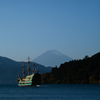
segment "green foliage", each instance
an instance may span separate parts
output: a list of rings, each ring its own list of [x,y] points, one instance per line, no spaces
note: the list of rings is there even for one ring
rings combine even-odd
[[[59,68],[55,67],[54,69],[53,67],[51,73],[48,73],[41,75],[42,79],[41,78],[43,84],[44,83],[53,83],[58,84],[56,83],[61,84],[84,84],[82,83],[91,84],[97,83],[99,82],[100,68],[100,52],[98,53],[93,56],[89,58],[88,56],[85,56],[83,60],[76,60],[68,62],[66,62],[63,64],[61,64]]]

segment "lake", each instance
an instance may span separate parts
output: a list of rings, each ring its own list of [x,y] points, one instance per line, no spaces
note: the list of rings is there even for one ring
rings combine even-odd
[[[42,84],[41,86],[37,87],[18,87],[17,84],[0,84],[0,100],[100,100],[100,84]]]

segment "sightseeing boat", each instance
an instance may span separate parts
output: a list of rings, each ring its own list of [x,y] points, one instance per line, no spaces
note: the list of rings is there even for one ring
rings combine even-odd
[[[25,78],[25,69],[24,71],[25,65],[23,65],[23,73],[22,71],[23,75],[23,77],[22,79],[19,75],[18,78],[18,86],[37,86],[41,85],[41,76],[38,72],[37,70],[36,72],[34,68],[33,67],[32,74],[30,74],[30,65],[29,67],[30,63],[29,58],[28,59],[28,66],[27,71],[28,69],[28,74]],[[34,64],[33,63],[33,65],[34,65]]]

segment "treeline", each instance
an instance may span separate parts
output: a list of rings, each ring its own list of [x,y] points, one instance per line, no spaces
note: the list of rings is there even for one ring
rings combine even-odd
[[[41,81],[42,83],[51,84],[84,84],[82,83],[91,84],[97,84],[99,83],[100,67],[100,52],[96,54],[91,57],[85,56],[83,60],[73,60],[75,61],[66,62],[63,64],[61,64],[59,68],[55,67],[54,69],[53,67],[51,73],[46,73],[42,75],[41,76]]]

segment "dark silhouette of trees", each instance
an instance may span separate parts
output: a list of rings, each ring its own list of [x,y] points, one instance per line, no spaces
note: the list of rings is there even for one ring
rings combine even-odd
[[[100,52],[96,54],[91,57],[88,57],[87,55],[82,59],[84,60],[76,60],[68,62],[66,62],[63,64],[61,64],[59,68],[56,67],[52,68],[52,69],[51,73],[47,73],[42,75],[41,78],[42,76],[42,83],[51,83],[55,84],[53,83],[64,84],[62,83],[66,84],[71,83],[75,84],[80,83],[80,84],[87,83],[97,83],[99,82],[100,68]]]
[[[84,58],[84,59],[88,59],[89,57],[87,54]]]

